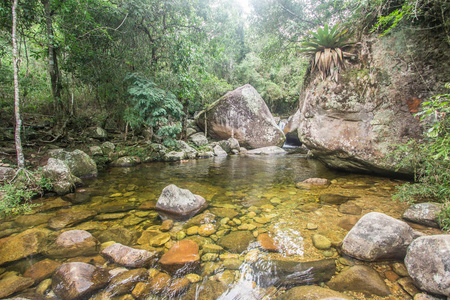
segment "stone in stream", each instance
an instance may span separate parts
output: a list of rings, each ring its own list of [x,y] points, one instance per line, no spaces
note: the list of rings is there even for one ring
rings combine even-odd
[[[287,151],[277,146],[269,146],[260,148],[250,150],[245,153],[247,155],[282,155],[287,154]]]
[[[0,265],[18,260],[30,256],[39,254],[43,252],[46,241],[50,231],[46,229],[36,228],[32,228],[34,229],[29,229],[15,236],[4,238],[0,240]]]
[[[183,240],[175,243],[161,258],[159,262],[162,268],[170,273],[180,275],[184,275],[193,271],[197,269],[200,263],[199,246],[195,242],[188,240]]]
[[[91,196],[89,192],[82,192],[78,191],[75,193],[68,194],[63,197],[64,200],[69,201],[73,204],[78,204],[85,203],[91,200]]]
[[[346,196],[342,195],[332,194],[321,194],[319,198],[320,203],[325,204],[338,204],[336,205],[342,204],[348,201],[349,200],[356,198],[354,197]]]
[[[138,282],[142,282],[147,281],[148,277],[147,269],[143,268],[138,269],[127,270],[113,277],[106,288],[101,294],[102,299],[108,299],[112,297],[121,295],[132,292]]]
[[[62,149],[55,149],[57,150],[52,150],[48,152],[49,157],[61,160],[65,162],[68,166],[70,170],[73,175],[81,178],[86,177],[90,177],[97,176],[97,172],[98,173],[96,164],[93,159],[89,157],[90,156],[80,150],[75,150],[71,152],[68,152]]]
[[[254,238],[253,234],[249,231],[233,231],[219,240],[218,244],[231,252],[236,253],[241,253],[247,249],[250,243],[254,241],[255,238]]]
[[[230,208],[215,207],[210,209],[211,213],[216,216],[222,218],[227,218],[232,219],[239,215],[239,212],[231,208]]]
[[[167,232],[161,232],[157,230],[147,230],[143,232],[142,233],[141,237],[137,240],[137,243],[141,245],[149,245],[155,247],[160,247],[171,240],[171,235]]]
[[[73,262],[71,263],[65,263],[58,268],[52,278],[52,288],[55,294],[60,298],[64,300],[71,300],[87,298],[96,291],[104,287],[108,284],[110,277],[107,270],[89,264],[78,262]]]
[[[213,151],[215,156],[221,157],[226,156],[228,155],[226,151],[219,145],[215,145],[217,146],[214,146]]]
[[[116,167],[129,167],[137,165],[141,163],[141,161],[139,157],[137,156],[125,156],[117,159],[111,163],[111,166]]]
[[[101,232],[97,237],[98,240],[102,243],[110,241],[112,241],[125,245],[131,245],[136,237],[137,233],[133,231],[123,227],[117,227],[115,228],[111,228]]]
[[[45,255],[52,258],[66,258],[80,256],[88,256],[97,254],[99,250],[100,246],[99,241],[88,232],[83,230],[72,230],[61,233],[51,245],[45,250]]]
[[[55,217],[51,218],[48,222],[48,227],[55,230],[59,230],[63,228],[72,226],[92,218],[97,214],[95,211],[89,210],[81,210],[66,209],[58,211]]]
[[[49,158],[47,164],[43,167],[42,173],[44,177],[50,179],[52,186],[52,190],[59,195],[64,195],[69,193],[73,191],[75,187],[75,184],[79,179],[74,176],[71,172],[68,165],[62,160],[53,158]]]
[[[270,234],[266,233],[263,233],[258,235],[257,240],[259,244],[262,249],[271,252],[280,252],[282,251],[281,247],[278,242],[276,242]]]
[[[341,204],[338,209],[339,211],[340,212],[344,214],[356,215],[360,215],[363,209],[354,203],[348,202],[345,203]]]
[[[196,118],[197,125],[202,129],[205,129],[205,122],[209,134],[213,139],[222,140],[232,137],[238,140],[239,144],[244,147],[255,148],[270,146],[282,146],[285,140],[285,136],[281,130],[277,125],[272,115],[264,101],[258,93],[252,86],[247,84],[233,91],[229,92],[211,105],[208,109],[199,113]]]
[[[204,224],[211,224],[215,223],[216,216],[213,214],[207,212],[195,216],[188,220],[185,225],[185,226],[183,227],[188,228],[192,226],[200,226]]]
[[[324,299],[333,300],[351,300],[352,298],[338,292],[328,289],[316,286],[311,286],[305,285],[307,286],[301,286],[292,288],[282,295],[280,299],[283,300],[326,300]]]
[[[169,152],[164,154],[163,160],[167,162],[181,161],[182,160],[185,158],[185,152],[181,151],[171,151]]]
[[[203,283],[192,284],[187,292],[183,296],[182,300],[195,300],[199,299],[204,300],[212,300],[219,299],[220,296],[226,292],[227,286],[220,282],[208,280]]]
[[[405,220],[431,227],[439,228],[439,215],[442,209],[442,205],[437,203],[420,203],[418,204],[414,204],[406,209],[402,216]]]
[[[17,275],[13,275],[11,276],[7,276],[1,279],[0,282],[0,298],[4,298],[9,296],[15,293],[20,292],[33,285],[35,281],[31,278],[18,276]]]
[[[259,278],[260,286],[264,287],[273,286],[288,286],[309,284],[329,281],[335,274],[336,270],[335,259],[325,259],[325,260],[301,262],[291,261],[273,260],[269,262],[263,262],[253,265],[252,266],[255,278]]]
[[[190,218],[199,212],[207,207],[206,200],[202,197],[198,195],[195,195],[188,190],[179,188],[176,185],[172,184],[165,187],[161,193],[156,205],[156,209],[162,218],[165,219],[169,218],[175,220],[185,220]]]
[[[157,256],[157,253],[148,251],[131,248],[118,243],[116,243],[102,250],[101,254],[105,257],[117,264],[123,266],[130,268],[138,268],[147,267],[151,265],[155,260]]]
[[[419,288],[423,290],[434,294],[443,295],[449,297],[450,293],[450,235],[446,234],[439,235],[424,236],[414,240],[408,248],[407,254],[405,258],[405,264],[409,274]]]
[[[403,259],[406,254],[406,249],[417,236],[413,229],[406,223],[381,213],[376,212],[372,212],[363,216],[349,232],[343,240],[342,251],[348,255],[362,260],[373,261],[391,259]]]
[[[44,259],[44,260],[38,262],[34,264],[26,270],[23,274],[24,277],[28,277],[33,279],[35,283],[41,282],[43,280],[52,276],[55,271],[55,270],[62,264],[58,262],[53,260],[48,259]]]
[[[326,237],[322,235],[318,234],[314,234],[312,237],[313,246],[320,250],[327,250],[331,248],[331,241]]]
[[[298,188],[305,189],[323,189],[327,188],[330,184],[330,181],[326,179],[322,178],[310,178],[296,184],[297,189]]]
[[[44,213],[35,213],[37,214],[19,216],[13,221],[23,227],[32,227],[46,223],[47,223],[50,218],[52,218],[52,215]]]
[[[383,297],[389,296],[390,291],[386,284],[377,272],[371,268],[367,266],[361,265],[356,265],[340,273],[328,282],[327,285],[334,290],[341,291],[351,291],[358,292],[370,295],[377,295]]]

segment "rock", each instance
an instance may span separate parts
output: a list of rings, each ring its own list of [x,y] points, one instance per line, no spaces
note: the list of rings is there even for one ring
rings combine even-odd
[[[190,136],[189,139],[192,143],[198,147],[204,146],[208,144],[209,143],[207,138],[206,138],[204,133],[198,132],[200,133],[196,133]]]
[[[49,158],[47,164],[42,171],[44,177],[49,179],[52,183],[52,187],[53,191],[60,195],[64,195],[69,193],[73,191],[75,187],[75,183],[79,180],[71,173],[69,168],[66,163],[59,159]]]
[[[416,237],[413,229],[404,222],[398,220],[378,212],[372,212],[363,216],[349,232],[344,239],[342,247],[343,252],[350,256],[363,260],[371,261],[391,259],[403,259],[406,254],[406,250],[409,245]]]
[[[109,275],[106,270],[89,264],[78,262],[73,262],[71,263],[66,263],[58,267],[52,279],[52,289],[57,296],[64,300],[72,300],[76,299],[87,298],[96,291],[106,286],[109,281]]]
[[[442,298],[438,297],[440,298],[432,296],[425,293],[419,293],[414,296],[414,300],[442,300]]]
[[[388,296],[390,294],[390,290],[385,283],[381,278],[377,272],[371,268],[367,266],[361,265],[355,265],[337,275],[328,282],[327,285],[334,290],[341,291],[350,291],[359,292],[372,295],[372,294],[384,297]]]
[[[6,167],[0,166],[0,181],[8,181],[12,179],[16,173],[14,169],[10,167]]]
[[[410,277],[405,277],[401,278],[397,281],[400,285],[407,293],[413,297],[417,294],[421,292],[420,291],[415,285],[413,281]]]
[[[46,200],[41,202],[37,201],[36,204],[39,204],[39,206],[35,208],[35,211],[41,212],[51,210],[58,208],[63,208],[72,206],[71,205],[71,203],[67,201],[64,201],[62,198],[58,197],[58,198],[51,200],[46,199]]]
[[[216,207],[217,208],[212,208],[210,209],[211,213],[221,218],[227,218],[232,219],[239,215],[239,213],[235,210],[230,208],[226,208]]]
[[[348,202],[340,205],[338,209],[339,211],[340,212],[344,214],[356,215],[360,215],[362,212],[362,208],[357,205],[353,203]]]
[[[137,156],[123,156],[125,157],[121,157],[111,163],[111,166],[116,167],[129,167],[134,166],[140,163],[141,161],[139,157]]]
[[[352,197],[334,194],[321,194],[319,198],[320,203],[325,204],[335,204],[339,205],[342,204],[351,199],[355,199]]]
[[[18,276],[12,275],[14,276],[8,276],[0,280],[0,298],[4,298],[9,296],[15,293],[22,291],[31,286],[34,284],[34,280],[31,278],[24,277]]]
[[[219,240],[218,244],[231,252],[236,253],[241,253],[246,250],[251,242],[254,241],[254,237],[252,233],[249,231],[233,231]]]
[[[100,246],[99,241],[88,232],[83,230],[72,230],[61,233],[54,242],[49,246],[45,252],[46,256],[54,258],[67,258],[81,256],[88,256],[97,254],[99,250]]]
[[[184,220],[188,219],[205,208],[206,208],[207,204],[205,199],[201,196],[192,194],[189,190],[179,188],[172,184],[163,189],[159,198],[156,205],[156,209],[160,215],[164,219],[168,218],[176,220]]]
[[[169,285],[171,278],[171,276],[165,273],[161,272],[149,280],[149,288],[152,293],[157,295],[163,292],[168,285]]]
[[[422,290],[435,294],[443,295],[449,297],[450,295],[450,235],[446,234],[441,235],[423,236],[412,242],[408,249],[405,259],[405,264],[409,274],[419,288]]]
[[[217,253],[217,254],[223,251],[223,247],[219,246],[220,245],[211,244],[207,244],[202,247],[203,254],[204,253]]]
[[[186,227],[196,226],[200,226],[204,224],[211,224],[215,223],[216,216],[214,214],[208,213],[203,213],[193,217],[189,220],[187,222],[185,226]]]
[[[226,156],[228,155],[226,151],[219,145],[216,145],[213,149],[214,155],[219,157]]]
[[[270,146],[282,146],[286,138],[275,122],[273,117],[264,101],[255,89],[249,85],[245,85],[233,91],[229,92],[210,106],[207,110],[199,113],[196,119],[197,124],[200,128],[204,129],[206,120],[208,132],[211,137],[218,140],[223,140],[232,137],[238,140],[240,145],[244,147],[255,148]]]
[[[314,234],[312,237],[313,246],[320,250],[327,250],[331,248],[331,241],[326,237],[322,235],[318,234]]]
[[[202,224],[198,229],[198,233],[200,236],[204,236],[206,237],[211,235],[215,233],[216,231],[215,226],[212,224]]]
[[[276,286],[282,285],[283,286],[289,286],[309,284],[321,282],[325,282],[331,279],[334,275],[336,271],[336,267],[334,259],[328,259],[316,261],[296,262],[298,261],[284,261],[275,259],[271,261],[261,261],[261,263],[255,264],[252,265],[255,278],[259,278],[260,282],[259,283],[261,287]]]
[[[177,275],[183,275],[191,272],[198,267],[200,262],[199,247],[195,242],[188,240],[184,240],[177,242],[163,255],[159,261],[159,263],[163,269],[171,273],[177,273]]]
[[[280,246],[272,237],[272,236],[267,233],[263,233],[258,235],[257,240],[259,244],[262,249],[271,252],[279,252],[282,250]]]
[[[192,284],[186,294],[183,295],[183,300],[212,300],[219,299],[222,294],[227,290],[227,286],[222,283],[215,281],[208,280],[203,283]]]
[[[191,159],[195,159],[197,156],[197,151],[186,143],[187,142],[181,141],[177,141],[178,148],[184,152],[184,158]]]
[[[34,264],[26,270],[23,274],[24,277],[28,277],[33,279],[35,283],[41,282],[43,280],[52,276],[55,271],[61,264],[61,263],[49,259],[45,259],[43,260],[38,262]]]
[[[34,229],[29,229],[15,236],[4,238],[0,240],[0,265],[18,260],[29,256],[36,255],[42,253],[47,237],[50,232],[49,230],[37,228],[32,228]]]
[[[283,155],[288,153],[283,149],[277,146],[268,146],[266,147],[259,148],[251,150],[250,150],[245,153],[247,155]]]
[[[170,297],[176,297],[186,292],[188,289],[190,285],[190,281],[186,278],[175,278],[171,280],[171,281],[168,285],[165,294],[166,294]]]
[[[81,210],[66,209],[58,211],[55,217],[51,218],[48,222],[48,227],[55,230],[59,230],[63,228],[72,226],[92,218],[96,215],[96,212],[91,210]]]
[[[101,149],[104,155],[108,155],[113,152],[114,152],[115,148],[115,145],[111,142],[104,142],[103,144],[102,142]]]
[[[114,243],[114,244],[102,250],[101,253],[103,256],[117,264],[129,268],[137,268],[148,267],[153,263],[157,256],[157,252],[152,252],[145,250],[140,250],[129,247],[123,245],[118,243]]]
[[[166,232],[162,232],[154,230],[147,230],[143,232],[141,236],[138,240],[138,244],[145,245],[149,245],[155,247],[159,247],[170,241],[171,237],[171,235],[170,234]]]
[[[128,270],[117,275],[112,278],[109,284],[102,293],[102,296],[109,298],[129,293],[134,289],[135,285],[139,282],[143,282],[147,280],[148,276],[147,270],[143,268],[139,268],[141,269]]]
[[[439,215],[442,208],[442,204],[432,203],[421,203],[417,204],[414,204],[407,208],[402,217],[406,220],[423,225],[432,227],[439,228]]]
[[[280,300],[326,300],[324,299],[333,300],[351,300],[352,298],[338,292],[328,289],[316,286],[311,286],[305,285],[307,286],[302,286],[296,287],[289,289],[286,293],[281,296]]]
[[[171,151],[169,152],[164,154],[163,160],[168,162],[179,161],[184,159],[185,157],[185,153],[182,151]]]
[[[348,231],[350,231],[358,221],[359,221],[360,217],[352,216],[348,216],[340,219],[339,220],[337,224],[340,227]]]
[[[90,137],[101,140],[105,140],[107,137],[107,133],[103,128],[99,127],[92,127],[88,129],[88,133]]]
[[[103,152],[100,146],[93,146],[89,147],[89,150],[92,156],[102,156],[103,154]]]
[[[69,201],[73,204],[80,204],[88,202],[91,200],[91,196],[89,192],[83,192],[77,191],[76,193],[72,193],[64,196],[63,199]]]
[[[32,227],[43,224],[47,223],[49,221],[48,220],[53,216],[48,214],[42,213],[36,213],[38,214],[27,215],[23,215],[18,217],[13,221],[23,227]]]
[[[99,206],[96,207],[96,211],[99,213],[110,213],[123,212],[127,212],[136,208],[135,207],[133,204],[125,204],[122,202],[112,202],[107,204]]]
[[[118,227],[114,228],[108,229],[100,233],[97,237],[98,240],[102,243],[110,241],[112,241],[125,245],[131,245],[135,237],[135,232],[132,231],[123,227]]]
[[[243,262],[242,260],[235,258],[227,258],[223,260],[223,266],[225,269],[232,270],[239,270]],[[220,270],[221,270],[220,265],[219,267],[216,271],[215,269],[216,272]]]
[[[160,227],[160,229],[162,232],[166,232],[171,230],[173,228],[174,224],[173,220],[169,219],[163,221]]]
[[[75,150],[71,152],[64,151],[63,149],[58,149],[49,151],[49,157],[57,159],[64,161],[68,166],[70,170],[73,175],[81,178],[97,176],[97,167],[95,162],[87,154],[80,150]]]
[[[330,185],[330,181],[326,179],[322,178],[310,178],[296,184],[297,189],[298,188],[307,189],[322,189],[326,188]]]

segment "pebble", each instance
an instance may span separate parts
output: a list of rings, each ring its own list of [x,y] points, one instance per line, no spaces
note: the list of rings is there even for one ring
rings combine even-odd
[[[317,225],[313,223],[307,223],[306,228],[309,230],[316,230],[318,229],[318,225]]]
[[[198,234],[199,226],[193,226],[189,228],[188,228],[186,232],[188,236],[189,235],[194,235]]]
[[[318,234],[314,234],[312,237],[313,246],[320,250],[327,250],[331,248],[331,241],[326,237],[322,235]]]
[[[205,237],[209,236],[215,233],[216,231],[215,226],[212,224],[204,224],[199,227],[198,228],[198,234]]]
[[[216,253],[207,253],[203,255],[202,255],[201,259],[203,262],[214,261],[218,259],[219,255]]]
[[[109,196],[111,198],[121,197],[124,195],[121,193],[115,193]]]
[[[193,273],[189,274],[188,274],[184,277],[187,279],[192,283],[196,283],[201,281],[204,279],[201,276]]]

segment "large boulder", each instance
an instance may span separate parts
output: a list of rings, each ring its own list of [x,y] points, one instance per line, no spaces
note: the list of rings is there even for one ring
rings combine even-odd
[[[236,138],[241,146],[251,148],[258,148],[268,146],[282,146],[286,138],[275,122],[273,117],[264,101],[255,89],[251,85],[247,84],[233,91],[229,92],[215,102],[207,109],[199,113],[196,119],[198,126],[204,130],[206,129],[209,135],[213,138],[219,140],[225,140],[231,137]]]
[[[206,208],[207,204],[205,199],[199,195],[195,195],[188,190],[179,188],[175,185],[171,184],[163,189],[159,198],[156,205],[156,209],[162,218],[166,219],[168,218],[176,220],[184,220],[188,219],[193,216],[197,213]]]
[[[52,288],[54,292],[60,299],[67,300],[82,299],[87,298],[96,291],[104,287],[108,284],[110,278],[106,269],[100,268],[86,263],[78,262],[62,264],[56,271],[52,278]]]
[[[43,176],[51,180],[52,186],[53,191],[60,195],[64,195],[69,193],[73,191],[75,184],[78,180],[70,171],[68,165],[61,160],[52,158],[49,158],[47,164],[43,169]]]
[[[423,43],[423,35],[399,31],[395,34],[381,38],[377,37],[368,37],[362,40],[359,52],[354,58],[348,61],[346,70],[340,73],[338,83],[330,79],[322,80],[316,71],[311,77],[304,93],[300,98],[300,118],[298,122],[299,139],[320,160],[330,167],[349,171],[368,172],[388,175],[396,173],[412,175],[413,167],[404,167],[397,171],[397,165],[392,152],[392,145],[399,145],[412,138],[420,138],[422,131],[419,121],[414,115],[418,110],[422,101],[427,99],[432,95],[442,93],[441,89],[450,79],[448,68],[448,55],[438,59],[427,55],[431,44],[440,45],[432,37],[426,36],[429,44]],[[403,56],[407,49],[414,49],[414,55]],[[399,56],[406,58],[400,61],[395,57]]]
[[[73,175],[81,178],[86,177],[90,177],[97,176],[98,172],[97,170],[97,166],[94,160],[88,155],[84,152],[80,150],[75,150],[71,152],[68,152],[62,149],[50,150],[48,155],[52,158],[58,159],[64,161],[68,166],[70,170]]]
[[[412,242],[408,249],[405,259],[405,264],[409,274],[418,287],[421,289],[434,294],[444,295],[450,297],[450,235],[446,234],[441,235],[425,236],[419,238]]]
[[[207,138],[205,137],[204,133],[199,133],[201,132],[193,134],[190,137],[189,135],[189,140],[195,145],[198,147],[205,146],[209,143]]]
[[[373,261],[391,259],[402,259],[405,257],[407,248],[417,236],[413,229],[406,223],[381,213],[376,212],[372,212],[365,215],[356,223],[343,240],[342,249],[344,253],[351,256],[362,260]]]

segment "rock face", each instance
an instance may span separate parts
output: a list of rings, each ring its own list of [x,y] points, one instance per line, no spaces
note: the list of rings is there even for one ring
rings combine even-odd
[[[422,131],[418,121],[414,116],[421,102],[433,95],[442,93],[438,89],[449,80],[449,73],[441,60],[448,60],[448,56],[433,60],[424,54],[430,47],[423,44],[423,36],[411,34],[407,32],[398,32],[403,38],[403,46],[399,47],[396,34],[389,37],[377,38],[368,37],[361,42],[360,51],[355,59],[348,61],[346,70],[341,73],[337,83],[329,79],[323,80],[314,72],[304,95],[300,98],[299,139],[320,160],[330,167],[344,170],[388,174],[396,173],[396,164],[391,160],[385,159],[391,151],[390,145],[400,144],[409,139],[419,137]],[[401,62],[395,60],[396,55],[406,51],[406,46],[414,48],[415,57],[409,57]],[[412,168],[403,168],[397,173],[412,174]],[[431,92],[427,87],[434,87]],[[416,76],[419,72],[423,76]],[[427,78],[425,82],[422,78]]]
[[[233,91],[229,92],[210,106],[206,111],[202,111],[197,117],[197,125],[205,131],[205,116],[206,118],[206,130],[211,137],[218,140],[224,140],[233,137],[238,140],[241,146],[251,148],[258,148],[268,146],[282,146],[285,139],[283,132],[279,129],[273,117],[264,101],[258,93],[252,86],[247,84]]]
[[[384,214],[375,212],[371,212],[363,216],[355,225],[344,238],[342,248],[343,252],[351,256],[362,260],[373,261],[387,259],[403,259],[406,254],[406,250],[416,236],[412,228],[404,222],[398,220]]]
[[[137,268],[146,267],[150,265],[155,258],[157,254],[156,252],[153,252],[131,248],[118,243],[116,243],[104,249],[101,253],[102,255],[116,263],[116,264],[131,268]]]
[[[57,270],[52,279],[52,288],[56,295],[62,299],[69,300],[87,298],[95,291],[104,287],[109,283],[109,274],[105,269],[99,268],[89,264],[78,262],[74,262],[72,263],[67,263],[60,266]]]
[[[70,170],[73,175],[81,178],[86,177],[90,177],[97,176],[97,167],[95,162],[87,154],[80,150],[75,150],[72,152],[68,152],[62,149],[58,149],[49,151],[49,157],[57,159],[64,161],[68,166]]]
[[[188,219],[205,208],[206,208],[207,204],[205,199],[199,195],[195,195],[188,190],[179,188],[172,184],[163,189],[159,198],[156,205],[156,209],[164,219],[168,218],[176,220],[184,220]]]
[[[75,188],[76,177],[72,175],[68,166],[62,160],[51,158],[49,158],[47,164],[43,169],[43,176],[50,179],[52,183],[53,191],[60,195],[64,195],[70,193]]]
[[[390,293],[389,289],[383,280],[376,271],[371,268],[367,266],[360,265],[356,265],[343,272],[339,274],[328,282],[327,285],[331,288],[338,291],[349,291],[360,292],[366,294],[373,294],[384,297],[389,295]]]
[[[418,203],[420,204],[415,204],[406,209],[402,217],[406,220],[409,221],[427,226],[439,228],[439,221],[438,223],[439,215],[440,211],[441,213],[442,205],[435,203]]]
[[[405,261],[406,268],[411,277],[420,289],[436,294],[450,296],[450,235],[446,234],[442,235],[437,235],[421,237],[412,242],[408,249]]]

